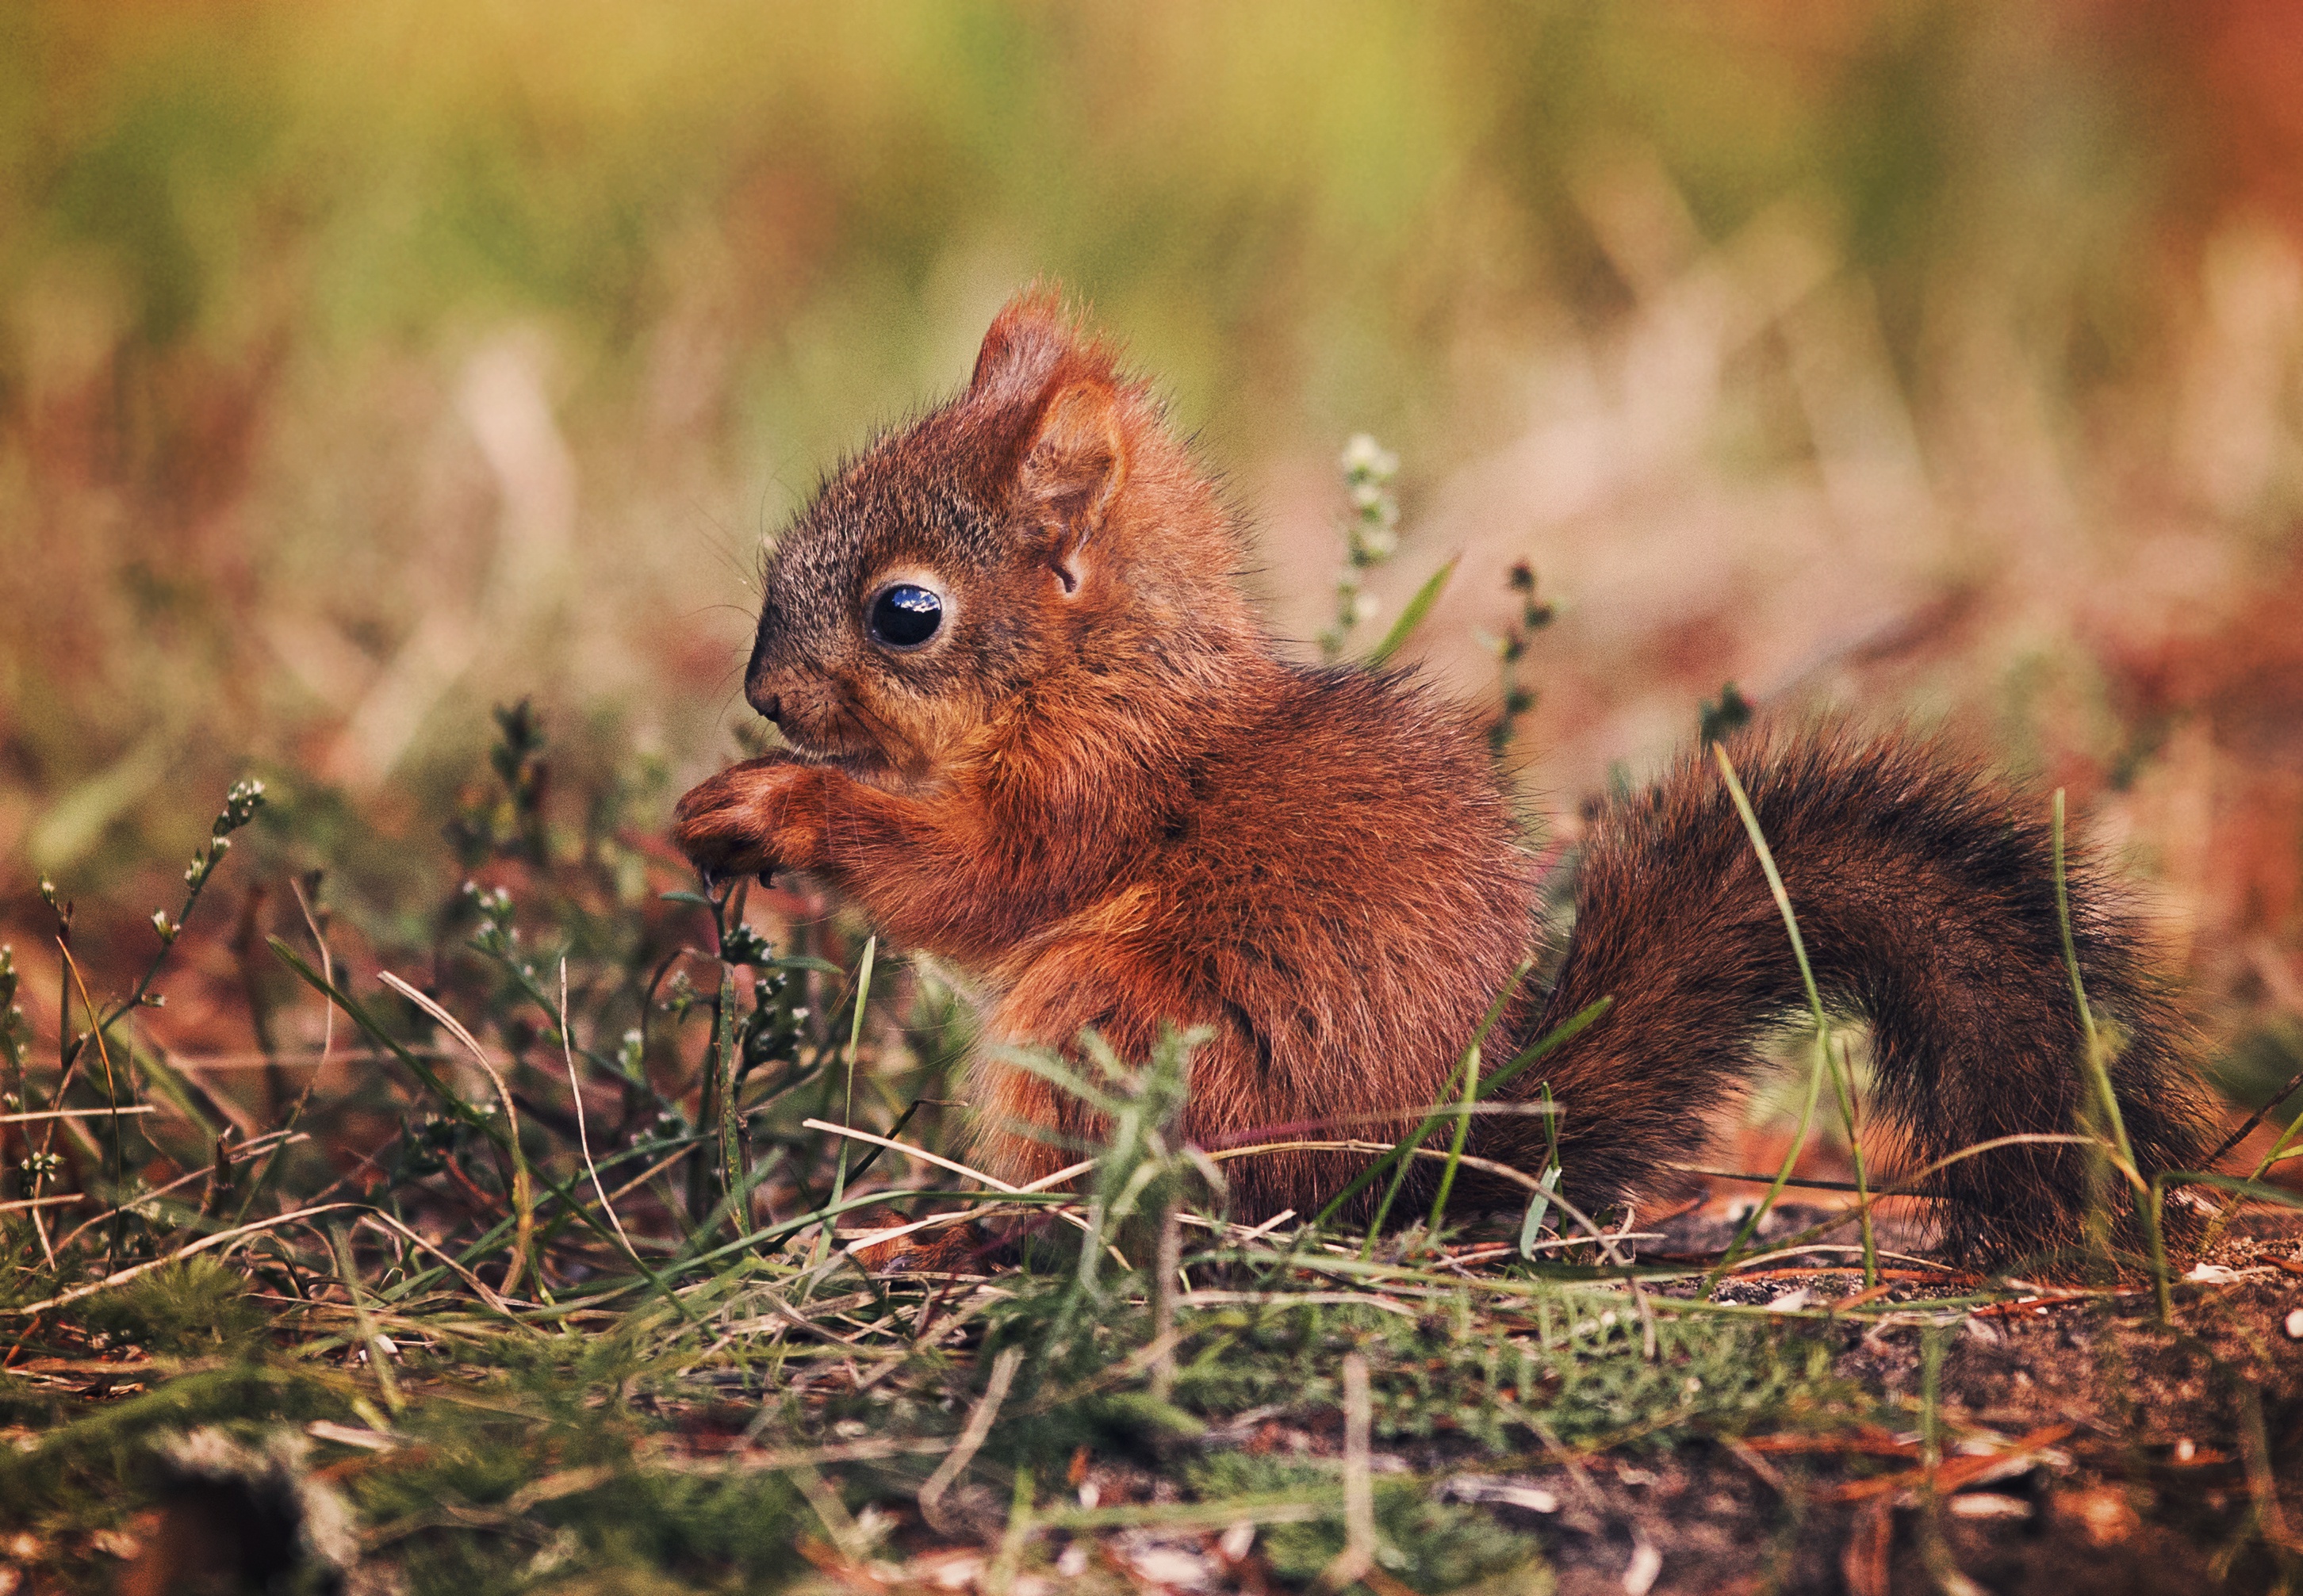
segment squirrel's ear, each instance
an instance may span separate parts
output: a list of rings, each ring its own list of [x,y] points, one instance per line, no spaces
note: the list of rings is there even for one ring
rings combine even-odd
[[[1006,305],[987,331],[971,380],[969,398],[1002,419],[992,430],[1005,441],[995,469],[1003,476],[1012,472],[1013,489],[1028,516],[1050,537],[1049,559],[1068,592],[1076,592],[1083,571],[1082,548],[1102,524],[1128,472],[1129,443],[1122,415],[1122,390],[1112,357],[1106,346],[1080,335],[1055,290],[1035,286]]]
[[[1022,403],[1042,396],[1059,366],[1079,352],[1077,336],[1059,297],[1051,290],[1036,287],[1013,298],[1001,309],[984,335],[970,382],[970,393],[996,402]]]
[[[1119,411],[1119,396],[1109,380],[1091,375],[1059,387],[1043,406],[1017,468],[1017,490],[1055,538],[1050,556],[1067,592],[1076,590],[1081,577],[1081,549],[1102,524],[1127,474],[1129,449]]]

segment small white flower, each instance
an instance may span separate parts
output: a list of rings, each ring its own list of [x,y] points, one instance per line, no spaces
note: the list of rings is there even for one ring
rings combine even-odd
[[[1396,455],[1382,447],[1368,433],[1357,433],[1349,439],[1340,458],[1340,466],[1348,476],[1371,478],[1379,482],[1388,480],[1397,473],[1398,462]]]

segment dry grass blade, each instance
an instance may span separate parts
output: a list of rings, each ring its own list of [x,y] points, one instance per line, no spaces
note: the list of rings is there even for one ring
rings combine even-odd
[[[1820,1254],[1847,1254],[1860,1256],[1864,1249],[1859,1245],[1815,1243],[1792,1244],[1781,1248],[1751,1255],[1720,1267],[1721,1275],[1741,1274],[1787,1258]],[[1963,1273],[1954,1266],[1935,1259],[1888,1250],[1877,1250],[1875,1257],[1910,1264],[1916,1268],[1940,1272],[1949,1276]]]
[[[772,1315],[793,1327],[831,1344],[845,1347],[855,1347],[860,1338],[842,1336],[822,1326],[773,1296],[760,1298]]]
[[[1630,1238],[1628,1230],[1612,1233],[1540,1180],[1511,1165],[1497,1161],[1432,1148],[1407,1148],[1409,1156],[1477,1170],[1506,1180],[1543,1196],[1585,1231],[1585,1239],[1597,1242],[1613,1265],[1628,1269],[1632,1260],[1620,1249],[1621,1242]],[[1379,1154],[1390,1153],[1397,1144],[1347,1140],[1306,1140],[1250,1145],[1206,1155],[1212,1162],[1261,1154],[1298,1151],[1342,1151]],[[1635,1298],[1641,1289],[1634,1281],[1631,1286]]]
[[[1344,1417],[1343,1487],[1346,1532],[1346,1547],[1321,1574],[1318,1584],[1325,1591],[1337,1592],[1362,1580],[1374,1567],[1378,1543],[1374,1516],[1371,1449],[1371,1394],[1366,1357],[1354,1351],[1343,1358]]]
[[[644,1449],[640,1457],[645,1463],[686,1474],[709,1475],[780,1472],[799,1465],[820,1466],[950,1453],[954,1441],[936,1438],[904,1439],[876,1438],[814,1447],[769,1449],[745,1452],[697,1454],[659,1446]]]
[[[423,1251],[438,1259],[455,1276],[465,1282],[491,1309],[532,1335],[536,1331],[518,1320],[510,1305],[470,1271],[438,1247],[391,1214],[377,1209],[365,1214],[360,1222],[375,1224],[401,1237]]]
[[[330,1239],[342,1284],[353,1313],[359,1338],[366,1350],[369,1366],[388,1409],[397,1416],[406,1407],[392,1364],[392,1349],[369,1309],[349,1233],[342,1228],[331,1227]]]
[[[507,1297],[514,1291],[529,1264],[535,1229],[533,1182],[521,1146],[521,1135],[517,1106],[508,1085],[477,1038],[442,1005],[391,971],[381,971],[380,980],[423,1010],[462,1045],[494,1086],[506,1113],[506,1144],[512,1167],[511,1200],[515,1216],[514,1245],[500,1289]]]
[[[997,1356],[983,1394],[974,1408],[957,1442],[921,1488],[916,1500],[923,1517],[941,1533],[950,1533],[951,1524],[942,1509],[941,1499],[989,1436],[1023,1357],[1024,1348],[1010,1347]]]
[[[1254,1144],[1211,1152],[1206,1156],[1219,1163],[1247,1156],[1303,1151],[1340,1151],[1381,1155],[1394,1151],[1398,1144],[1350,1139],[1306,1139]],[[1420,1147],[1410,1149],[1409,1156],[1444,1163],[1451,1163],[1504,1179],[1531,1191],[1543,1189],[1540,1180],[1512,1166],[1499,1162],[1442,1149]]]
[[[311,1205],[209,1235],[158,1257],[120,1271],[44,1300],[0,1309],[0,1313],[13,1316],[28,1316],[58,1308],[124,1284],[141,1276],[248,1236],[307,1220],[322,1214],[355,1210],[368,1211],[365,1203],[340,1202]]]
[[[0,1125],[58,1121],[77,1121],[117,1118],[157,1113],[157,1106],[148,1105],[126,1105],[114,1107],[43,1110],[0,1115]]]
[[[909,1144],[810,1116],[802,1121],[803,1127],[897,1151],[982,1183],[986,1189],[1008,1195],[1020,1195],[1028,1189],[1010,1184],[957,1161]]]
[[[57,1246],[65,1246],[90,1229],[112,1217],[114,1213],[135,1213],[148,1204],[194,1182],[207,1179],[212,1172],[210,1168],[196,1168],[173,1180],[144,1193],[110,1211],[93,1217],[58,1239]],[[235,1146],[232,1150],[232,1163],[244,1163],[262,1154],[309,1141],[311,1138],[301,1133],[281,1130],[267,1133]]]
[[[1190,1285],[1181,1265],[1181,1227],[1176,1205],[1171,1201],[1162,1207],[1153,1281],[1153,1344],[1162,1348],[1152,1363],[1152,1395],[1165,1403],[1171,1394],[1175,1373],[1173,1351],[1177,1288],[1180,1282],[1187,1292]]]
[[[844,1247],[852,1254],[926,1230],[948,1228],[1000,1213],[1018,1211],[1017,1205],[989,1202],[968,1208],[937,1214],[896,1226],[856,1232],[845,1239]],[[1092,1159],[1079,1162],[1014,1189],[1012,1195],[1019,1197],[1034,1195],[1061,1185],[1093,1169],[1099,1161]],[[836,1128],[842,1133],[870,1138],[868,1134]],[[906,1152],[917,1151],[907,1144],[897,1144]]]
[[[1096,1160],[1084,1161],[1025,1185],[1013,1185],[958,1162],[913,1145],[810,1116],[801,1122],[806,1128],[903,1153],[983,1184],[990,1189],[1008,1197],[1031,1196],[1055,1187],[1094,1167]],[[981,1209],[938,1216],[856,1235],[843,1244],[850,1255],[926,1229],[957,1224],[982,1215]],[[1082,1216],[1067,1208],[1058,1208],[1055,1214],[1084,1233],[1092,1233],[1092,1226]],[[1129,1265],[1114,1247],[1106,1248],[1124,1270]]]
[[[1379,1292],[1369,1290],[1304,1290],[1260,1291],[1211,1289],[1189,1292],[1183,1297],[1184,1306],[1194,1307],[1213,1307],[1240,1306],[1345,1306],[1371,1307],[1409,1319],[1420,1318],[1424,1310]]]
[[[1253,1227],[1236,1227],[1237,1233],[1235,1239],[1244,1243],[1260,1239],[1272,1233],[1279,1226],[1296,1216],[1296,1210],[1288,1206]]]
[[[859,1564],[870,1554],[871,1541],[833,1490],[830,1488],[816,1467],[806,1462],[795,1462],[788,1471],[842,1556],[852,1564]]]
[[[567,960],[562,956],[559,965],[560,988],[559,1027],[583,1159],[602,1207],[626,1252],[637,1266],[640,1262],[638,1255],[603,1184],[590,1146],[583,1095],[573,1057],[569,1010]]]

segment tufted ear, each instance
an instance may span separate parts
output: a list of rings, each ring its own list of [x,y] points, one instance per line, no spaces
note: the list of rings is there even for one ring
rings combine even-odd
[[[1008,462],[1020,506],[1050,536],[1049,559],[1068,592],[1076,591],[1084,571],[1083,547],[1106,520],[1110,506],[1126,479],[1130,450],[1122,413],[1123,393],[1109,353],[1099,344],[1081,339],[1054,293],[1035,288],[1009,302],[991,324],[980,351],[970,387],[970,397],[1013,410],[1017,419]]]
[[[1083,352],[1072,322],[1056,291],[1038,285],[1014,297],[1002,307],[985,334],[970,382],[970,395],[999,403],[1020,403],[1041,397],[1058,367]]]

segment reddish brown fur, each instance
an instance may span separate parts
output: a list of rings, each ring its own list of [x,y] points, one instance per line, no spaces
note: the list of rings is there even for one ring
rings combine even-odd
[[[2051,824],[2045,803],[2017,796],[1941,746],[1822,734],[1798,740],[1749,737],[1730,746],[1784,881],[1826,1007],[1870,1021],[1877,1108],[1908,1134],[1910,1163],[1926,1164],[1988,1138],[2073,1130],[2081,1099],[2083,1037],[2055,903]],[[1555,1094],[1567,1105],[1560,1156],[1577,1186],[1598,1197],[1628,1192],[1650,1180],[1671,1143],[1748,1073],[1752,1046],[1767,1025],[1804,1004],[1803,985],[1754,850],[1710,760],[1689,758],[1647,794],[1605,813],[1585,849],[1577,881],[1577,927],[1543,1023],[1556,1023],[1606,995],[1614,1009],[1548,1071]],[[2075,947],[2091,1008],[2127,1035],[2112,1071],[2124,1124],[2143,1170],[2196,1167],[2203,1114],[2182,1052],[2184,1031],[2150,970],[2134,920],[2084,853],[2066,866]],[[2088,1160],[2072,1147],[2029,1144],[1963,1159],[1936,1176],[1948,1242],[1998,1257],[2079,1239]],[[2169,1223],[2185,1231],[2190,1210],[2176,1208]]]
[[[1243,556],[1236,524],[1148,396],[1045,295],[1026,295],[993,323],[967,391],[848,465],[786,535],[770,564],[747,693],[796,748],[721,772],[681,800],[679,844],[712,870],[804,869],[859,903],[890,938],[953,960],[985,982],[989,1040],[1068,1047],[1092,1026],[1126,1057],[1144,1057],[1165,1024],[1208,1026],[1213,1037],[1194,1059],[1185,1133],[1206,1143],[1306,1122],[1375,1134],[1440,1097],[1463,1047],[1537,933],[1533,869],[1474,727],[1405,677],[1285,662],[1233,580]],[[1882,1037],[1883,1100],[1929,1150],[1993,1130],[2064,1129],[2072,1098],[2072,1014],[2038,916],[2045,874],[2038,838],[1980,778],[1922,750],[1841,742],[1748,752],[1750,781],[1833,995],[1870,1012]],[[1547,1012],[1555,1020],[1604,993],[1617,1007],[1548,1072],[1565,1113],[1570,1189],[1593,1204],[1635,1190],[1698,1147],[1702,1111],[1749,1068],[1752,1037],[1797,998],[1783,929],[1717,780],[1691,765],[1601,827],[1583,878],[1574,941]],[[2155,1162],[2189,1150],[2189,1097],[2124,920],[2083,894],[2090,981],[2144,1040],[2128,1054],[2129,1117]],[[2035,1156],[1976,1162],[1948,1209],[1955,1235],[2006,1247],[2068,1236],[2079,1197],[2071,1160]],[[1087,1112],[1038,1077],[980,1061],[979,1158],[1011,1179],[1056,1168],[1063,1146],[1097,1134]],[[1299,1153],[1235,1162],[1235,1207],[1250,1214],[1315,1207],[1360,1161]],[[943,630],[915,653],[891,653],[865,635],[864,607],[893,577],[940,585],[948,605]],[[1481,1149],[1531,1163],[1526,1120],[1483,1121]],[[1506,1019],[1505,1040],[1534,1035],[1540,1008],[1532,993]]]

